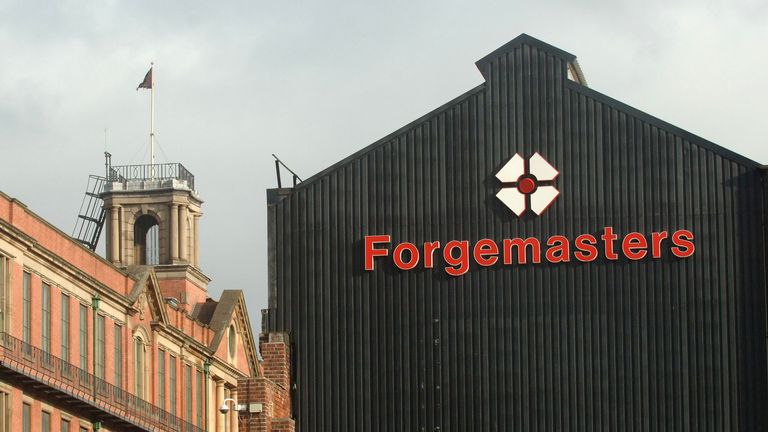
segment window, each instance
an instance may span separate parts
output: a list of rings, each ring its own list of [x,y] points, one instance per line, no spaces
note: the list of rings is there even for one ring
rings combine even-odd
[[[96,326],[94,330],[96,339],[95,356],[96,367],[95,376],[103,380],[105,379],[105,319],[103,315],[96,314]]]
[[[60,432],[69,432],[70,430],[70,421],[68,420],[62,419],[61,422],[60,428]]]
[[[22,420],[22,432],[31,432],[31,406],[27,403],[23,403]]]
[[[190,365],[186,365],[185,368],[185,403],[184,401],[186,416],[186,420],[191,423],[193,410],[192,409],[192,393],[193,389],[192,376],[192,368]]]
[[[23,335],[22,333],[23,342],[27,344],[31,343],[31,275],[25,272],[23,275],[23,308],[22,312],[23,318]]]
[[[10,430],[11,401],[9,393],[0,392],[0,430],[6,431]]]
[[[228,340],[229,338],[229,353],[230,359],[234,360],[236,352],[236,334],[234,326],[230,326]]]
[[[50,285],[44,282],[42,284],[42,326],[42,350],[47,353],[51,353],[51,339],[50,335],[51,323],[51,292]]]
[[[80,428],[80,432],[88,432],[88,428],[84,426],[81,426]]]
[[[69,311],[70,303],[70,298],[66,295],[62,295],[61,298],[61,359],[68,363],[70,359],[70,310]]]
[[[79,327],[80,368],[87,371],[88,369],[88,306],[81,304],[80,303]]]
[[[159,230],[158,221],[151,215],[146,214],[137,218],[134,227],[134,236],[135,254],[139,264],[146,265],[155,265],[159,264]]]
[[[123,357],[122,350],[122,326],[118,324],[114,324],[114,360],[113,358],[114,365],[114,384],[117,386],[122,388],[122,361]]]
[[[8,267],[7,260],[4,256],[0,255],[0,332],[5,332],[5,320],[6,298],[6,288],[9,284],[8,283],[8,272],[6,271]]]
[[[176,396],[177,387],[176,374],[176,359],[173,355],[169,355],[169,387],[170,403],[169,412],[174,415],[177,415]]]
[[[41,421],[41,432],[50,432],[51,420],[51,416],[49,412],[44,411],[42,412]]]
[[[136,396],[143,399],[145,398],[145,368],[145,351],[143,341],[137,337],[134,339],[135,359],[135,376]]]
[[[166,407],[165,404],[165,383],[166,385],[165,376],[165,351],[161,349],[158,349],[158,399],[159,405],[164,411]]]
[[[203,426],[202,413],[203,415],[203,372],[197,369],[197,377],[196,400],[196,404],[197,420],[196,424],[199,426]]]

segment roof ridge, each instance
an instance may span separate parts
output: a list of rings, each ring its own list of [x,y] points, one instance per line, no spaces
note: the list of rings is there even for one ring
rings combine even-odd
[[[484,72],[486,64],[491,63],[505,54],[512,52],[521,45],[529,45],[550,53],[569,62],[576,60],[576,56],[568,52],[529,35],[525,33],[521,34],[483,57],[474,63],[486,79],[488,78]]]

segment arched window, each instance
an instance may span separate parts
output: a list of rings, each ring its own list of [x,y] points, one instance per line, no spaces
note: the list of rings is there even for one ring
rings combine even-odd
[[[138,263],[144,265],[155,265],[159,264],[159,226],[158,222],[153,216],[145,214],[139,217],[134,224],[134,241],[136,258]]]
[[[235,356],[236,352],[236,333],[234,325],[231,325],[229,329],[228,341],[229,347],[229,354],[230,360],[234,361]]]
[[[135,376],[135,393],[138,398],[146,399],[146,381],[145,372],[146,358],[145,360],[146,353],[145,346],[140,336],[136,336],[134,339],[135,371],[134,378]]]

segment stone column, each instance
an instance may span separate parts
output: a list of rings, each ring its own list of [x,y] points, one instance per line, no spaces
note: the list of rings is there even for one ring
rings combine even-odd
[[[200,247],[199,248],[200,239],[199,224],[200,216],[199,214],[195,214],[193,219],[194,223],[193,230],[194,235],[193,236],[194,245],[193,260],[195,267],[200,267],[199,259],[199,255]]]
[[[207,427],[206,431],[215,431],[215,425],[217,418],[218,407],[216,405],[216,389],[215,382],[210,374],[206,374],[205,378],[206,382],[205,388],[207,405],[207,411],[205,414],[205,422]]]
[[[119,254],[119,240],[120,226],[118,222],[119,214],[119,207],[114,205],[111,209],[111,261],[118,264],[120,255]]]
[[[179,228],[179,232],[180,240],[179,244],[180,250],[180,259],[185,262],[189,262],[188,247],[188,236],[189,232],[188,213],[188,206],[182,205],[179,209]]]
[[[113,257],[111,256],[112,250],[112,234],[113,228],[111,220],[111,208],[104,208],[105,216],[105,225],[104,229],[106,233],[105,236],[105,240],[106,244],[105,249],[105,257],[107,261],[112,262]]]
[[[179,256],[179,241],[178,216],[179,216],[177,204],[171,204],[170,215],[170,225],[169,229],[170,235],[170,246],[171,264],[178,260]]]
[[[125,215],[125,209],[121,207],[117,211],[117,226],[119,227],[117,231],[117,259],[122,263],[126,262],[123,256],[123,242],[126,240],[123,240],[123,222]]]
[[[219,407],[222,405],[225,398],[224,395],[224,381],[216,381],[216,402],[215,406],[216,412],[216,432],[225,432],[224,426],[225,420],[225,415],[219,411]]]
[[[125,212],[123,207],[119,207],[118,226],[118,231],[119,243],[118,247],[119,253],[119,259],[120,263],[125,263],[124,251],[125,243],[125,233],[123,229],[125,222]]]
[[[232,410],[230,412],[230,432],[239,432],[239,424],[238,426],[239,418],[238,420],[237,402],[232,406]],[[230,398],[231,398],[238,402],[238,395],[237,390],[234,389],[230,391]]]

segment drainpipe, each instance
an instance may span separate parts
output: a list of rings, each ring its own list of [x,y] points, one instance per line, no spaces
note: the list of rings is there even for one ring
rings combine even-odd
[[[97,354],[97,339],[96,335],[97,329],[97,315],[99,308],[100,298],[97,292],[92,298],[92,306],[93,312],[92,323],[93,321],[92,329],[93,327],[92,333],[93,359],[92,357],[93,376],[96,378],[97,376],[97,364],[96,360]],[[94,378],[93,387],[93,395],[95,401],[97,394],[96,380]]]
[[[205,384],[205,419],[204,423],[205,425],[205,432],[209,432],[209,389],[210,367],[211,363],[210,363],[209,359],[205,359],[203,366],[204,366]]]

